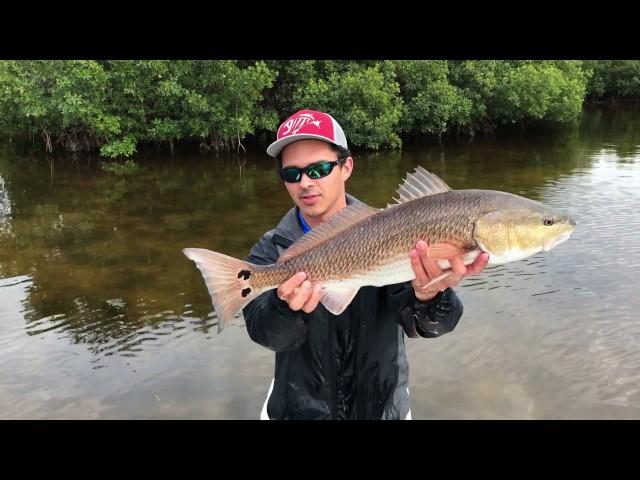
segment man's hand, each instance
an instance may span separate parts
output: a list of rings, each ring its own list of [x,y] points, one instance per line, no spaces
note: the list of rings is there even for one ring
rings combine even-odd
[[[298,272],[279,286],[277,290],[277,294],[280,299],[288,303],[290,309],[295,311],[302,310],[307,313],[312,312],[317,306],[322,295],[322,289],[320,284],[312,285],[306,278],[306,272]]]
[[[431,285],[426,289],[422,288],[432,280],[442,275],[444,272],[438,265],[436,260],[429,258],[428,253],[428,244],[422,240],[417,242],[416,248],[411,250],[410,255],[411,265],[416,277],[412,282],[416,298],[422,301],[430,300],[440,292],[447,288],[457,286],[462,279],[467,276],[480,274],[488,262],[489,258],[488,253],[481,253],[471,265],[465,266],[460,256],[450,260],[452,273],[445,278]]]

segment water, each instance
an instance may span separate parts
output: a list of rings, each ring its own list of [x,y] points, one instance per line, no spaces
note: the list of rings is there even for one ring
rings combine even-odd
[[[5,149],[0,154],[0,418],[257,418],[273,373],[273,353],[249,340],[241,318],[218,336],[217,320],[198,270],[180,253],[183,247],[205,247],[243,258],[260,235],[275,225],[291,204],[275,173],[274,161],[259,152],[241,157],[143,155],[140,160],[146,169],[128,178],[102,172],[96,159],[22,156]],[[347,191],[378,208],[387,205],[404,175],[419,164],[437,173],[454,188],[486,188],[503,190],[533,198],[572,214],[579,224],[571,239],[553,250],[516,263],[486,269],[481,276],[466,279],[457,290],[466,310],[456,330],[438,339],[407,339],[411,370],[412,414],[420,419],[533,418],[640,418],[640,283],[637,273],[640,269],[640,112],[618,109],[587,111],[579,129],[553,133],[530,133],[508,138],[451,146],[408,146],[404,151],[358,155]]]

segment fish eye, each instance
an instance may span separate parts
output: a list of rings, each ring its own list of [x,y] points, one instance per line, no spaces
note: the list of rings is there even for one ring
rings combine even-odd
[[[543,222],[545,226],[550,226],[554,224],[554,223],[553,219],[549,218],[545,218]]]

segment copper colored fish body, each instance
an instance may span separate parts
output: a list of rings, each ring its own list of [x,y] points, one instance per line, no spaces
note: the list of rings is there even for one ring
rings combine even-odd
[[[219,319],[219,330],[223,329],[243,307],[261,293],[275,288],[297,272],[304,271],[310,281],[323,284],[322,304],[333,314],[339,314],[345,309],[362,286],[381,286],[412,280],[414,276],[409,259],[409,252],[419,240],[425,240],[430,246],[430,254],[449,275],[449,258],[461,257],[469,265],[482,252],[489,253],[489,263],[494,264],[516,261],[542,251],[547,251],[569,238],[576,223],[572,219],[535,201],[505,192],[486,190],[452,190],[436,176],[419,167],[398,189],[399,199],[385,209],[377,209],[364,205],[349,206],[336,214],[330,221],[315,228],[294,244],[273,265],[257,266],[209,250],[189,248],[184,250],[185,255],[196,262],[203,275]]]

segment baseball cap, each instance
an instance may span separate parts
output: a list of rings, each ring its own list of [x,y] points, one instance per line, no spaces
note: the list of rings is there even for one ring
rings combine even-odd
[[[343,130],[336,120],[329,114],[313,110],[305,109],[297,112],[292,115],[279,126],[277,133],[277,138],[266,150],[268,155],[275,157],[281,152],[284,147],[296,141],[304,139],[315,139],[333,143],[346,149],[348,148],[346,137]]]

